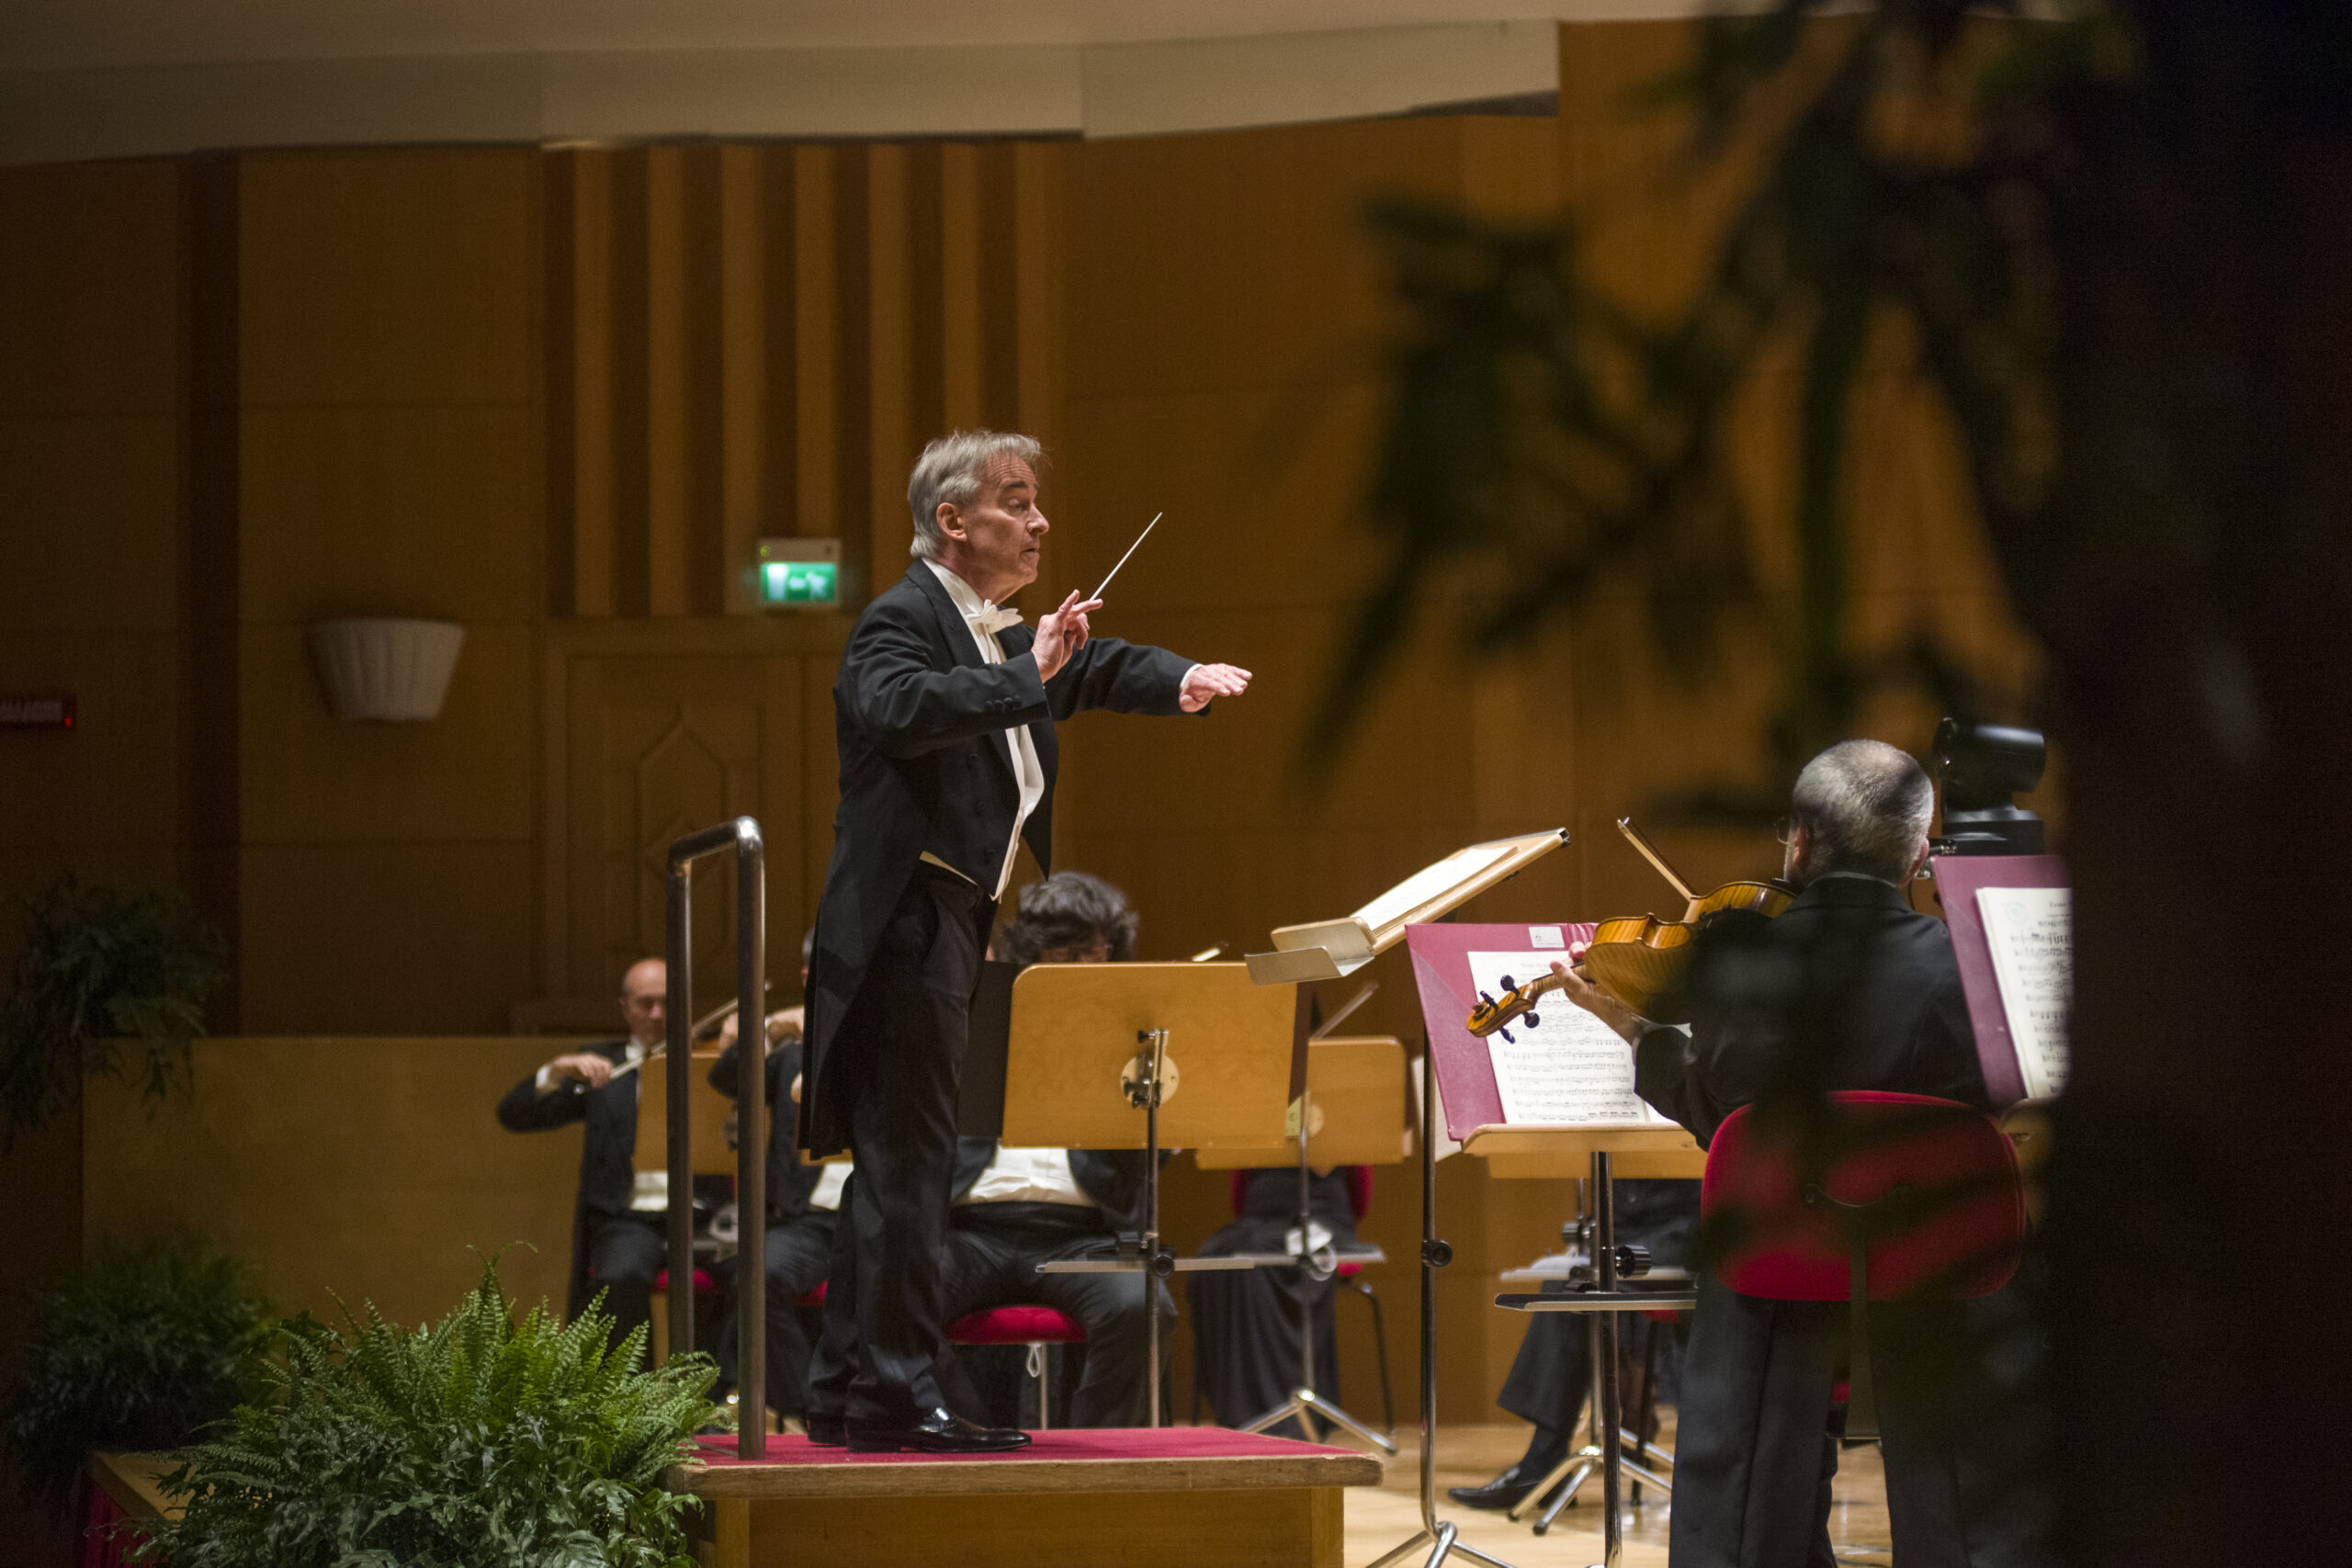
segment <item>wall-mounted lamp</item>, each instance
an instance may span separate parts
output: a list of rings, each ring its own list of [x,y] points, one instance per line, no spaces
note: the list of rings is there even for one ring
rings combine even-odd
[[[426,721],[437,717],[466,634],[459,624],[433,620],[373,618],[328,620],[311,623],[308,637],[314,668],[329,709],[337,719],[384,722]]]

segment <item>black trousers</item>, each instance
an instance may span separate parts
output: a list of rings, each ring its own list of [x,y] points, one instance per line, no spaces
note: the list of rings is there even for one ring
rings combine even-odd
[[[958,1070],[968,1034],[969,1006],[996,906],[972,885],[928,864],[921,866],[898,904],[832,1049],[854,1163],[833,1237],[822,1336],[809,1377],[809,1411],[878,1425],[902,1425],[944,1404],[934,1371],[944,1343],[941,1270],[956,1140],[956,1108]]]
[[[808,1409],[808,1382],[813,1348],[803,1325],[806,1311],[795,1303],[828,1277],[837,1218],[835,1211],[812,1210],[797,1219],[772,1227],[765,1232],[766,1283],[763,1305],[766,1324],[765,1378],[768,1407],[784,1414],[802,1414]],[[731,1303],[715,1351],[722,1386],[734,1387],[739,1380],[740,1320]]]
[[[1113,1255],[1117,1246],[1097,1209],[1058,1204],[1006,1202],[967,1205],[955,1210],[947,1234],[944,1274],[946,1319],[996,1306],[1027,1304],[1050,1306],[1077,1321],[1087,1332],[1083,1367],[1069,1404],[1069,1425],[1080,1427],[1140,1427],[1148,1425],[1148,1314],[1144,1278],[1139,1272],[1040,1275],[1038,1262]],[[1159,1294],[1163,1370],[1173,1337],[1175,1305],[1164,1284],[1153,1281]]]
[[[613,1340],[616,1344],[637,1326],[650,1325],[650,1294],[654,1278],[666,1265],[666,1213],[628,1212],[592,1218],[589,1232],[589,1290],[605,1292],[605,1310],[615,1319]]]
[[[1768,1568],[1831,1562],[1826,1525],[1839,1425],[1833,1425],[1830,1391],[1848,1358],[1849,1310],[1845,1303],[1770,1301],[1740,1295],[1703,1274],[1679,1401],[1669,1553],[1674,1568]],[[2044,1500],[2032,1484],[2041,1419],[2032,1393],[2040,1359],[2040,1334],[2015,1287],[1978,1301],[1871,1303],[1870,1337],[1892,1534],[1897,1559],[1910,1568],[2004,1568],[2046,1562]]]

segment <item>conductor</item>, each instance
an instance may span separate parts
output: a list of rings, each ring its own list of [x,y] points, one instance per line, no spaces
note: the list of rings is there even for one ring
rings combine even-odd
[[[864,1451],[1000,1452],[1026,1445],[1025,1433],[978,1426],[947,1411],[933,1371],[943,1343],[941,1263],[956,1145],[956,1095],[971,999],[994,914],[1022,841],[1049,871],[1057,721],[1089,709],[1190,715],[1247,689],[1249,671],[1091,635],[1088,617],[1101,604],[1072,592],[1032,630],[1001,603],[1035,579],[1047,521],[1038,503],[1038,443],[1024,435],[974,430],[933,440],[916,461],[908,485],[916,558],[903,578],[875,598],[853,628],[834,691],[841,790],[831,856],[818,916],[808,1000],[808,1084],[800,1106],[801,1145],[816,1156],[851,1148],[855,1159],[831,1258],[823,1335],[811,1369],[808,1426],[812,1441]]]

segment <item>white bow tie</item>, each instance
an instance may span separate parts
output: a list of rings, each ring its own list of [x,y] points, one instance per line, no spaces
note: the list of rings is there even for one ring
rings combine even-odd
[[[1022,614],[1016,610],[989,604],[978,612],[967,612],[966,615],[968,624],[976,630],[983,634],[991,636],[1022,623]]]

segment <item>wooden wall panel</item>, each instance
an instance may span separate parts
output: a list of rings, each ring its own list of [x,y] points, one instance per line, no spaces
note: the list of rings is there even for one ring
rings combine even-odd
[[[243,1027],[259,1032],[502,1029],[514,1001],[531,993],[536,962],[535,628],[543,604],[539,424],[540,154],[517,151],[252,154],[239,161],[239,620],[241,992]],[[441,716],[430,724],[351,726],[328,716],[309,663],[305,627],[320,617],[388,615],[453,619],[469,634]]]
[[[82,707],[76,732],[0,737],[0,886],[12,893],[40,886],[68,868],[96,880],[176,880],[180,831],[177,795],[180,445],[180,176],[169,164],[0,171],[0,531],[7,564],[0,572],[0,690],[74,690]]]
[[[1049,430],[1058,415],[1062,252],[1057,246],[1063,151],[1035,143],[870,143],[640,149],[548,154],[565,196],[547,208],[570,231],[548,231],[575,320],[550,335],[546,374],[563,382],[570,478],[554,503],[548,549],[553,615],[662,619],[756,613],[749,570],[753,539],[763,535],[836,536],[866,593],[903,573],[910,525],[903,519],[905,475],[922,444],[950,428],[989,423]]]
[[[207,1039],[194,1048],[194,1091],[151,1113],[128,1084],[96,1082],[83,1107],[84,1245],[202,1235],[248,1260],[280,1312],[305,1309],[339,1322],[338,1299],[356,1312],[371,1302],[390,1320],[412,1325],[439,1318],[479,1280],[482,1258],[502,1253],[502,1279],[517,1301],[563,1306],[581,1136],[577,1127],[547,1134],[508,1134],[492,1118],[496,1100],[548,1055],[547,1041],[506,1038]]]
[[[0,734],[0,899],[12,901],[69,871],[90,884],[175,883],[187,850],[179,753],[187,731],[180,630],[186,565],[180,551],[185,347],[184,172],[164,163],[120,163],[0,171],[0,691],[73,690],[80,706],[74,732]],[[5,1289],[0,1289],[0,1383],[17,1379],[32,1297],[80,1261],[82,1190],[79,1121],[70,1111],[0,1154],[0,1183],[14,1196]],[[10,1560],[44,1564],[78,1561],[79,1533],[45,1504],[21,1492],[13,1461],[0,1456],[0,1539]],[[13,964],[18,921],[0,919],[0,974]]]

